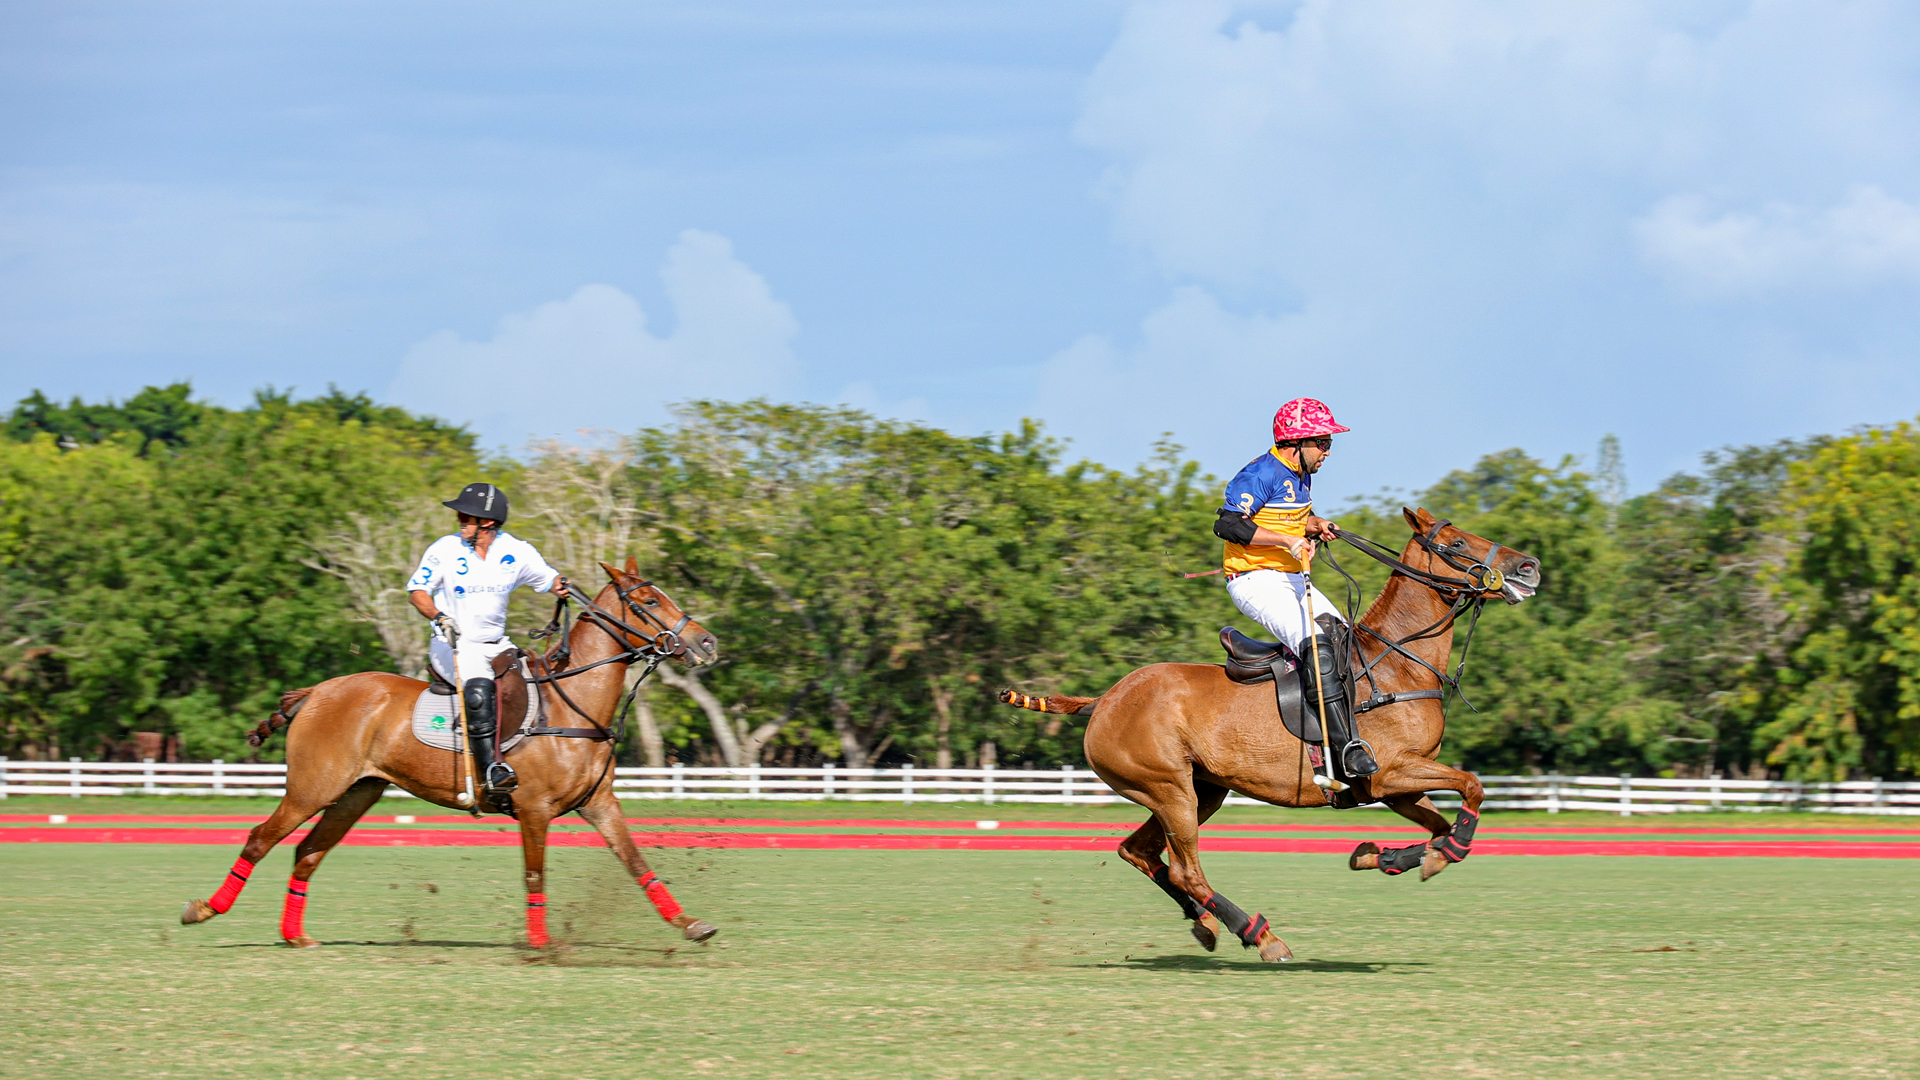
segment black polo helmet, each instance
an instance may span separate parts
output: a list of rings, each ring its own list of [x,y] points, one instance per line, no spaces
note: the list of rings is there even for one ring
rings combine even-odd
[[[486,483],[473,483],[465,487],[455,499],[442,503],[450,509],[478,518],[494,520],[503,526],[507,522],[509,508],[506,496],[496,486]]]

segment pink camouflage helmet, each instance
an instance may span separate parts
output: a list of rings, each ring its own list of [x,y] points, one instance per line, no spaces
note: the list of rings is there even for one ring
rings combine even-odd
[[[1273,435],[1275,443],[1326,436],[1347,432],[1351,430],[1336,421],[1328,406],[1316,399],[1301,397],[1290,401],[1281,406],[1274,416]]]

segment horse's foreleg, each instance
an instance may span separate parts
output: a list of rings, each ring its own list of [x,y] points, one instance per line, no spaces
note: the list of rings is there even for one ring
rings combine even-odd
[[[339,799],[327,808],[321,819],[297,847],[294,867],[283,908],[280,931],[282,939],[295,948],[317,948],[319,942],[305,934],[303,925],[308,883],[324,857],[380,798],[388,783],[383,778],[365,778],[355,784]]]
[[[1292,958],[1292,952],[1272,929],[1265,917],[1257,913],[1250,917],[1240,908],[1210,886],[1201,869],[1198,856],[1198,806],[1191,796],[1170,801],[1154,809],[1166,832],[1171,865],[1171,880],[1206,912],[1239,938],[1244,946],[1258,949],[1261,960],[1286,961]]]
[[[1396,811],[1429,829],[1435,838],[1421,845],[1383,850],[1368,842],[1357,847],[1348,864],[1354,869],[1378,869],[1393,876],[1419,865],[1423,881],[1444,870],[1448,864],[1465,860],[1470,850],[1485,792],[1475,775],[1423,758],[1401,759],[1373,778],[1377,795]],[[1464,804],[1450,826],[1425,793],[1435,790],[1454,790],[1460,794]]]
[[[609,786],[603,786],[578,810],[582,817],[592,824],[644,891],[660,916],[670,924],[680,929],[687,941],[704,942],[719,932],[717,927],[686,914],[672,896],[667,887],[650,868],[634,843],[617,799]]]
[[[208,900],[190,899],[181,915],[181,923],[189,925],[203,922],[230,910],[244,888],[255,866],[276,845],[326,804],[326,800],[298,798],[290,790],[266,821],[252,829],[242,851],[219,889]]]
[[[546,898],[544,882],[544,869],[550,820],[543,809],[522,808],[519,816],[523,853],[527,938],[529,946],[535,949],[546,949],[549,944],[546,922]]]

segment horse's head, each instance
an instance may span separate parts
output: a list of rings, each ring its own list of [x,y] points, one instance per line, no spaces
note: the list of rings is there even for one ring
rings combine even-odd
[[[1403,509],[1405,520],[1415,534],[1414,543],[1457,572],[1487,598],[1499,598],[1510,604],[1516,604],[1536,593],[1542,581],[1539,560],[1533,556],[1501,545],[1460,529],[1445,520],[1435,518],[1425,509]]]
[[[697,665],[713,663],[718,657],[717,640],[705,627],[694,621],[660,588],[640,575],[635,558],[629,556],[624,569],[601,563],[619,600],[618,606],[612,607],[613,614],[624,622],[629,630],[622,635],[636,648],[650,646],[666,657]]]

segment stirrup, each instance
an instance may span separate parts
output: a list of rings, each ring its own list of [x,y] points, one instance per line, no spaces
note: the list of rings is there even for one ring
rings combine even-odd
[[[511,766],[505,761],[496,761],[487,768],[484,784],[486,790],[490,793],[508,793],[517,789],[517,775]]]
[[[1344,745],[1340,755],[1340,765],[1347,776],[1357,778],[1370,776],[1378,772],[1379,766],[1371,751],[1370,744],[1357,738]]]

